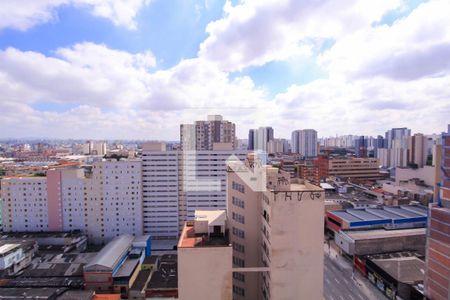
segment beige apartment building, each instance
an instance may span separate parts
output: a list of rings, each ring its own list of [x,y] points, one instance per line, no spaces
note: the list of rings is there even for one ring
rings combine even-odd
[[[288,173],[277,168],[267,166],[257,167],[258,163],[254,154],[250,154],[246,163],[229,162],[227,182],[227,209],[230,231],[230,239],[233,249],[233,299],[323,299],[323,233],[324,193],[321,188],[299,179],[291,179]]]
[[[329,159],[329,167],[328,174],[329,176],[340,177],[346,179],[350,178],[371,179],[379,179],[381,176],[379,170],[380,163],[378,159],[374,158],[346,158],[342,159]]]
[[[229,231],[227,227],[227,217],[225,210],[208,210],[206,211],[196,211],[194,220],[186,222],[179,240],[178,247],[178,285],[179,299],[184,300],[201,299],[210,300],[232,300],[232,249],[229,240]]]

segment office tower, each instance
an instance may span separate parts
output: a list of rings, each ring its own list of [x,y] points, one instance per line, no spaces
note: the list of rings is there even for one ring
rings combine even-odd
[[[254,146],[255,136],[255,131],[254,129],[250,129],[249,131],[248,138],[248,150],[254,150],[255,144]]]
[[[227,211],[230,229],[230,240],[233,246],[233,299],[323,299],[323,231],[324,195],[322,189],[299,179],[290,178],[289,173],[270,166],[258,167],[260,164],[254,154],[249,154],[246,164],[229,162],[227,190],[228,211]]]
[[[196,211],[194,220],[186,222],[180,237],[177,248],[178,252],[178,291],[180,299],[232,300],[232,249],[229,242],[226,212],[223,210],[208,210],[206,211]]]
[[[248,150],[231,150],[231,144],[216,144],[215,150],[209,151],[187,151],[167,150],[164,143],[149,143],[143,145],[142,161],[143,167],[143,181],[144,231],[159,239],[173,239],[178,237],[186,220],[193,220],[195,210],[220,209],[226,209],[226,162],[229,157],[234,155],[244,160]]]
[[[367,137],[363,136],[361,136],[355,140],[355,156],[359,158],[363,158],[367,157],[368,141]]]
[[[450,232],[450,124],[447,133],[442,133],[442,149],[439,163],[441,174],[441,180],[439,190],[438,202],[431,205],[430,210],[430,215],[427,236],[426,264],[427,268],[425,278],[425,293],[428,298],[435,300],[445,300],[450,298],[450,240],[449,234]]]
[[[419,168],[422,168],[425,164],[426,157],[424,157],[425,136],[421,133],[417,133],[410,137],[409,136],[408,145],[409,150],[408,153],[408,163],[411,164],[415,165]]]
[[[143,230],[142,225],[141,170],[141,162],[137,160],[105,161],[97,161],[92,166],[92,172],[85,175],[84,170],[76,168],[56,169],[49,169],[46,177],[17,177],[5,178],[1,180],[2,185],[1,196],[4,208],[2,214],[5,231],[61,231],[80,230],[87,234],[91,242],[98,244],[104,243],[121,234],[141,235]]]
[[[237,145],[236,136],[235,124],[225,120],[219,115],[209,115],[206,121],[197,121],[193,124],[184,124],[180,125],[180,140],[182,149],[187,150],[213,150],[214,143],[231,143],[233,149],[235,149]]]
[[[260,127],[257,129],[252,130],[253,132],[253,140],[252,142],[253,146],[253,150],[258,150],[267,152],[267,150],[268,142],[274,139],[274,131],[272,127]],[[250,137],[251,133],[249,131],[249,138],[250,140]],[[251,142],[249,141],[249,146]]]

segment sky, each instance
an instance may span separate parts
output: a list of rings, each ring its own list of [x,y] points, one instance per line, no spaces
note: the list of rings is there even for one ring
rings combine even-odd
[[[394,127],[410,127],[413,132],[438,133],[446,130],[450,117],[450,0],[413,1],[391,0],[250,0],[246,1],[212,0],[0,0],[0,138],[62,138],[176,140],[179,134],[179,124],[205,119],[208,114],[221,114],[225,119],[236,123],[238,138],[245,138],[250,128],[273,126],[276,137],[288,138],[294,129],[314,128],[320,136],[352,134],[377,136]]]

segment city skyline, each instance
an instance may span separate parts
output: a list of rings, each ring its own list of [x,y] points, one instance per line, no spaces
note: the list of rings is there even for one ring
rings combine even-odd
[[[58,1],[31,1],[26,5],[11,3],[0,4],[0,89],[3,93],[0,97],[0,138],[28,137],[43,138],[132,139],[178,140],[179,128],[172,123],[190,123],[211,114],[220,114],[235,124],[238,138],[245,138],[250,128],[273,126],[276,136],[289,138],[292,130],[313,128],[323,137],[353,133],[376,136],[393,127],[407,127],[424,134],[441,133],[445,128],[450,110],[448,86],[450,82],[448,59],[449,27],[445,11],[450,10],[449,1],[385,1],[381,2],[361,1],[339,3],[339,13],[335,14],[336,2],[326,1],[320,6],[311,5],[308,1],[253,1],[242,2],[218,1],[168,3],[163,1],[110,1],[102,3],[88,0]]]

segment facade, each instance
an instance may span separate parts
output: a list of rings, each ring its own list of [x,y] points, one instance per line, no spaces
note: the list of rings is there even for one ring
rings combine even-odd
[[[317,131],[310,129],[306,129],[300,130],[293,131],[291,136],[292,152],[297,153],[305,157],[316,157],[318,153],[317,140]]]
[[[344,159],[329,159],[328,162],[329,166],[328,169],[328,175],[342,178],[377,179],[381,177],[379,170],[379,163],[378,159],[372,158],[346,158]]]
[[[186,222],[178,244],[178,285],[179,299],[184,300],[197,299],[220,300],[232,300],[232,248],[228,238],[229,232],[227,225],[227,217],[225,210],[209,210],[207,211],[196,211],[194,220]]]
[[[3,202],[3,230],[8,232],[15,231],[63,231],[80,230],[88,235],[89,240],[95,243],[104,243],[121,234],[141,235],[143,231],[142,212],[141,160],[103,160],[92,164],[92,171],[87,173],[82,169],[77,168],[55,169],[47,170],[47,177],[14,177],[2,179],[1,197]]]
[[[364,158],[368,157],[368,141],[367,137],[363,136],[360,136],[359,138],[355,140],[355,156],[359,158]]]
[[[274,140],[274,131],[272,127],[260,127],[257,129],[251,129],[249,132],[249,150],[258,150],[268,152],[268,143],[273,140]],[[252,145],[251,149],[250,145]]]
[[[259,165],[253,155],[249,155],[246,169],[241,165],[229,164],[228,175],[228,215],[231,231],[230,237],[233,247],[233,299],[321,299],[323,295],[323,230],[324,194],[321,188],[298,179],[291,179],[288,173],[277,168],[267,166],[262,168],[253,167]],[[254,177],[267,179],[259,187],[250,179]]]
[[[441,180],[438,192],[438,202],[430,205],[430,217],[427,238],[427,254],[425,284],[425,292],[428,297],[433,300],[449,299],[450,295],[450,235],[449,237],[450,229],[450,124],[447,133],[442,133],[442,141],[441,158],[439,163],[441,172]]]
[[[255,139],[255,129],[251,129],[249,130],[248,139],[248,150],[252,150],[256,149],[253,147],[255,147],[254,143]]]
[[[209,115],[206,121],[197,121],[193,124],[184,124],[180,125],[180,140],[182,149],[187,150],[213,150],[214,143],[231,143],[233,149],[236,149],[237,144],[235,124],[229,121],[223,120],[222,116],[218,115]]]
[[[420,168],[424,167],[424,166],[426,162],[426,158],[424,155],[425,138],[423,134],[419,133],[415,134],[409,138],[409,151],[408,156],[409,164],[413,164]]]
[[[233,155],[242,160],[246,158],[247,150],[232,150],[230,144],[223,145],[222,150],[202,151],[185,151],[167,150],[163,143],[148,143],[143,146],[142,162],[143,166],[143,185],[144,229],[145,233],[151,234],[153,238],[166,239],[177,239],[183,228],[185,221],[194,219],[195,210],[209,210],[226,209],[226,161]]]

